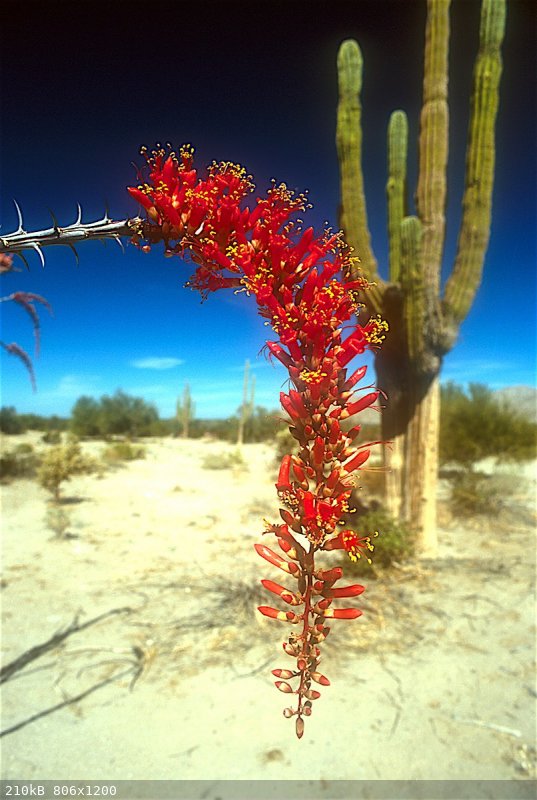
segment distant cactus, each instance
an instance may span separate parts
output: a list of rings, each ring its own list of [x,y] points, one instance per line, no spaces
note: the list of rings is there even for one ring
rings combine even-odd
[[[383,414],[383,438],[393,443],[391,452],[386,449],[386,498],[389,512],[411,523],[418,535],[418,549],[423,553],[434,554],[436,547],[435,502],[438,437],[438,377],[444,355],[455,345],[459,326],[468,313],[481,280],[482,269],[489,238],[495,155],[494,129],[498,105],[502,61],[500,49],[504,35],[506,0],[486,0],[482,1],[479,49],[474,69],[467,148],[463,212],[454,267],[441,295],[440,278],[445,232],[446,177],[448,153],[448,57],[450,0],[428,0],[423,93],[419,141],[419,173],[415,198],[416,216],[408,216],[406,183],[407,119],[403,111],[394,111],[388,125],[388,173],[387,190],[389,254],[389,279],[381,280],[371,245],[361,167],[361,113],[362,57],[358,44],[352,40],[343,41],[338,56],[339,89],[340,95],[337,119],[337,142],[341,179],[341,226],[360,259],[361,274],[377,284],[364,300],[370,312],[379,313],[390,322],[390,333],[376,359],[377,381],[388,397]]]
[[[244,442],[246,426],[253,416],[255,397],[255,375],[253,375],[249,385],[249,378],[250,362],[246,358],[244,371],[243,392],[243,401],[239,410],[239,419],[237,445],[241,446]],[[250,396],[248,400],[249,388],[250,390]]]
[[[195,406],[191,396],[190,388],[188,383],[186,383],[184,388],[182,400],[177,400],[176,413],[177,418],[181,431],[182,438],[188,438],[189,434],[189,429],[190,423],[194,417],[194,412]]]

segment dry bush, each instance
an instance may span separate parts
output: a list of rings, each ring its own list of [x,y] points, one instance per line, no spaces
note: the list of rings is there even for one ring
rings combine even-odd
[[[243,468],[247,465],[240,451],[236,450],[232,452],[220,454],[210,454],[205,457],[202,462],[202,467],[205,469],[217,470],[224,469]]]
[[[87,474],[95,471],[96,466],[94,462],[83,454],[77,439],[71,436],[68,439],[66,444],[54,446],[44,454],[39,468],[37,472],[37,478],[40,485],[51,493],[55,502],[60,502],[60,490],[61,484],[77,474]]]
[[[145,448],[140,445],[134,445],[129,442],[114,442],[105,449],[102,455],[102,459],[108,464],[116,464],[123,461],[128,461],[145,458]]]
[[[3,451],[0,457],[0,477],[3,483],[18,478],[33,478],[40,463],[40,458],[34,451],[32,445],[28,443],[20,443],[11,449]]]

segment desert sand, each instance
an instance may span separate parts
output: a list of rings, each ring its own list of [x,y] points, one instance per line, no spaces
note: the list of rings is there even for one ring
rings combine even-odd
[[[438,560],[405,563],[378,578],[362,579],[367,591],[354,602],[365,611],[358,621],[335,621],[323,649],[322,670],[332,681],[314,704],[302,741],[295,739],[294,723],[281,716],[287,698],[275,689],[270,669],[293,666],[281,647],[289,628],[256,613],[256,605],[272,601],[259,582],[264,576],[279,581],[282,574],[257,556],[252,545],[262,540],[263,517],[278,521],[274,453],[266,444],[243,445],[246,468],[208,469],[205,460],[234,450],[222,442],[169,439],[149,439],[145,458],[93,475],[75,477],[63,487],[63,508],[71,519],[66,538],[59,541],[45,524],[47,493],[32,480],[18,480],[2,487],[2,665],[61,632],[104,615],[15,672],[3,685],[2,779],[7,780],[207,780],[218,782],[218,794],[200,792],[198,797],[224,797],[223,781],[291,780],[310,781],[310,796],[325,796],[335,780],[528,781],[535,778],[535,464],[510,468],[520,477],[514,502],[498,519],[457,521],[442,512]],[[44,449],[36,433],[8,439],[8,445],[27,440]],[[67,705],[8,732],[11,728],[63,702]],[[96,456],[105,445],[93,441],[82,446]]]

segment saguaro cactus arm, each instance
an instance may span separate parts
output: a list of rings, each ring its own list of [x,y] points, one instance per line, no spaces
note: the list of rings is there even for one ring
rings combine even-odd
[[[406,203],[406,179],[408,136],[408,123],[406,115],[402,110],[396,110],[390,117],[388,129],[388,178],[386,190],[387,196],[390,273],[390,281],[394,283],[398,282],[400,278],[401,258],[401,224],[407,212]]]
[[[341,45],[338,55],[339,96],[336,139],[340,171],[341,195],[341,211],[340,224],[345,233],[347,241],[353,248],[360,261],[360,267],[363,274],[369,281],[379,282],[377,263],[371,247],[371,237],[368,225],[361,161],[362,141],[360,92],[362,83],[362,55],[358,44],[353,40],[346,40]],[[380,286],[372,288],[368,293],[368,305],[378,312],[381,306],[380,297]]]
[[[467,146],[465,188],[463,199],[463,214],[453,271],[446,284],[444,295],[444,310],[449,322],[457,325],[465,318],[472,304],[481,280],[484,259],[489,240],[495,158],[495,141],[494,132],[499,100],[499,86],[502,69],[501,47],[505,29],[506,5],[505,0],[483,0],[481,15],[479,49],[474,70],[469,128]]]
[[[426,29],[423,95],[423,103],[420,120],[419,151],[419,171],[416,198],[417,211],[423,227],[421,252],[426,285],[434,294],[438,294],[445,229],[446,175],[448,152],[448,60],[449,38],[449,14],[450,0],[428,0],[428,9]]]

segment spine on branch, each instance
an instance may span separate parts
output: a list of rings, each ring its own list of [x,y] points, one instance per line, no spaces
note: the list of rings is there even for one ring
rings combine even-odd
[[[7,254],[18,255],[27,264],[24,252],[34,250],[39,256],[44,267],[44,256],[42,252],[42,248],[55,245],[69,246],[74,252],[78,263],[78,256],[74,247],[82,241],[114,239],[121,245],[121,237],[132,237],[136,234],[142,235],[145,223],[140,217],[129,218],[117,221],[110,219],[106,213],[102,219],[88,223],[83,223],[81,219],[82,213],[79,205],[77,220],[70,225],[60,226],[53,215],[53,227],[29,232],[24,229],[22,215],[19,206],[15,203],[19,221],[18,228],[12,233],[0,237],[0,254]]]

